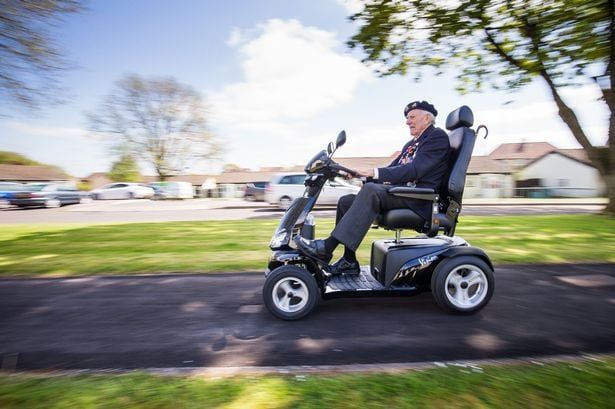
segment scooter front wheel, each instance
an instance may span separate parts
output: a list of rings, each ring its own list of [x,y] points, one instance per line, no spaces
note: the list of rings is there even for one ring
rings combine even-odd
[[[265,305],[272,314],[277,317],[284,320],[297,320],[309,314],[316,306],[320,298],[320,291],[315,279],[309,272],[304,269],[297,266],[289,265],[285,265],[277,268],[268,275],[263,286],[263,297]]]
[[[445,311],[460,314],[468,314],[478,311],[488,303],[493,293],[495,282],[493,271],[481,258],[473,256],[461,256],[443,260],[435,269],[431,279],[432,293],[437,304]]]

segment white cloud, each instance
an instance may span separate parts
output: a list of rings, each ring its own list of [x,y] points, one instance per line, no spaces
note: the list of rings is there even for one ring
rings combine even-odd
[[[363,2],[359,0],[336,0],[336,2],[342,6],[349,14],[355,14],[362,11],[364,7]]]
[[[209,94],[208,99],[211,105],[214,125],[245,130],[270,129],[274,131],[286,132],[290,126],[296,127],[296,121],[305,121],[323,111],[350,101],[358,85],[371,78],[370,71],[358,60],[340,51],[342,45],[334,33],[314,27],[306,27],[296,20],[280,20],[274,19],[258,26],[256,30],[245,30],[233,29],[227,44],[236,46],[242,58],[243,80],[226,86],[222,90]]]
[[[70,138],[81,138],[88,135],[88,131],[82,128],[57,127],[47,126],[37,126],[15,121],[10,121],[5,125],[9,128],[22,133],[34,136],[47,137]]]

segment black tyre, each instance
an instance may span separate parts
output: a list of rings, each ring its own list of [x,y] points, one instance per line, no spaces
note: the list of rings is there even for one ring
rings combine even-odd
[[[263,289],[263,297],[265,305],[270,312],[275,316],[284,320],[297,320],[309,314],[316,306],[320,299],[320,291],[315,279],[307,270],[293,265],[285,265],[279,267],[274,270],[267,276]]]
[[[489,301],[493,294],[495,282],[493,271],[485,261],[478,257],[472,256],[461,256],[443,260],[434,270],[431,280],[431,287],[434,298],[439,307],[450,313],[467,314],[473,313],[483,308]]]

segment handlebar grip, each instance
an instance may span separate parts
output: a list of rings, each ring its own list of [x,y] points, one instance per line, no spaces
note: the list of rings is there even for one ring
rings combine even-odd
[[[340,170],[351,175],[351,176],[356,177],[357,175],[357,173],[353,170],[345,167],[336,163],[332,163],[331,166],[332,167],[337,170]]]

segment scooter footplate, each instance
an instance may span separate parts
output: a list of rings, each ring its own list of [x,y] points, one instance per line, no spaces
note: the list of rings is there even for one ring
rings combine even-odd
[[[357,275],[338,275],[331,277],[327,284],[327,292],[342,291],[351,291],[374,290],[381,290],[385,287],[373,277],[369,271],[369,267],[366,266],[361,268],[361,272]]]

